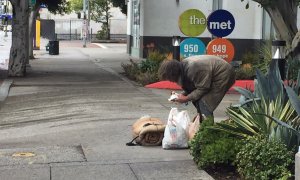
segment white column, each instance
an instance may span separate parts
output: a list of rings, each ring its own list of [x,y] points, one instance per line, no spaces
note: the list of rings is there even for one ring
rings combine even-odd
[[[86,1],[88,0],[83,0],[83,17],[84,15],[83,20],[83,40],[84,42],[83,47],[86,47],[87,31],[86,33],[87,29],[87,25],[86,14],[86,6],[87,2]]]
[[[298,152],[295,156],[295,180],[300,180],[300,152]]]

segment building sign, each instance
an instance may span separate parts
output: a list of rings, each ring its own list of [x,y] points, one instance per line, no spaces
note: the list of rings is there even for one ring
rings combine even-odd
[[[220,38],[219,38],[212,40],[207,46],[207,54],[212,55],[218,56],[230,63],[233,59],[234,55],[234,47],[230,41],[226,39]]]
[[[207,20],[207,27],[210,33],[215,36],[218,37],[223,37],[227,36],[233,32],[235,25],[235,20],[233,16],[229,11],[223,10],[216,10],[210,14]]]
[[[196,38],[189,38],[180,43],[180,57],[186,58],[192,56],[196,55],[200,55],[205,54],[205,49],[206,51],[205,45],[202,41]]]
[[[206,28],[206,17],[200,10],[194,9],[189,9],[181,14],[179,18],[179,27],[182,33],[186,35],[186,36],[190,36],[193,37],[198,36],[204,32]]]

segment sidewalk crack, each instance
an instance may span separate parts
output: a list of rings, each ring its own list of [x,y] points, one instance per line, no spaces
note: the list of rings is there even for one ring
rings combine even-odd
[[[83,156],[83,158],[86,163],[87,161],[87,160],[86,156],[84,152],[84,150],[81,144],[77,146],[77,148],[80,154],[81,153]]]
[[[139,180],[139,179],[136,174],[132,168],[129,163],[126,163],[129,167],[133,174],[136,179]]]
[[[52,167],[50,165],[50,180],[52,180]]]

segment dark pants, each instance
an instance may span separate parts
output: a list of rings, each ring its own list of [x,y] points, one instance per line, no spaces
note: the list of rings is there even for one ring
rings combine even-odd
[[[195,107],[196,108],[199,115],[201,115],[200,118],[201,116],[202,118],[202,114],[206,116],[206,117],[213,116],[213,112],[209,110],[207,106],[203,101],[199,100],[197,101],[192,102]]]

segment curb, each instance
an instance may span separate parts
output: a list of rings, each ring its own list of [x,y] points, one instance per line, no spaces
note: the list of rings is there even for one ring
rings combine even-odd
[[[13,80],[11,79],[5,79],[1,86],[0,87],[0,103],[2,103],[7,97],[9,93],[10,88],[13,82]]]
[[[234,89],[234,87],[238,87],[250,90],[252,93],[254,90],[254,81],[252,80],[236,80],[235,84],[227,91],[227,94],[240,94],[239,92]],[[177,84],[173,82],[167,81],[160,81],[144,86],[146,88],[163,89],[178,90],[182,90],[182,88]]]

